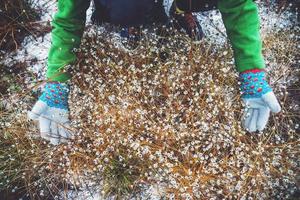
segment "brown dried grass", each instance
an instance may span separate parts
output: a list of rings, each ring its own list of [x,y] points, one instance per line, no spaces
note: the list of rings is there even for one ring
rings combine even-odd
[[[37,1],[31,0],[2,0],[0,3],[0,51],[7,53],[18,49],[26,36],[31,35],[35,37],[50,31],[49,24],[45,23],[38,22],[42,11],[42,9],[35,6]]]
[[[299,93],[299,85],[295,85],[294,78],[299,71],[297,61],[297,41],[290,37],[293,33],[287,31],[273,34],[265,38],[265,55],[270,61],[269,74],[272,78],[271,82],[283,108],[283,112],[272,117],[267,130],[260,136],[245,133],[240,126],[241,106],[237,83],[237,73],[233,72],[232,55],[228,47],[218,47],[206,41],[196,44],[189,43],[187,38],[179,34],[167,38],[163,41],[154,36],[144,33],[143,40],[135,52],[126,52],[114,47],[109,33],[98,35],[93,33],[85,37],[82,47],[78,53],[79,63],[73,68],[72,91],[70,98],[71,114],[74,129],[76,133],[76,139],[66,144],[54,147],[33,138],[39,133],[19,110],[28,106],[27,102],[33,100],[27,95],[23,96],[22,103],[11,110],[1,108],[0,170],[1,188],[12,188],[25,189],[32,199],[45,199],[56,195],[63,188],[66,193],[70,185],[78,189],[88,186],[101,186],[106,196],[113,195],[120,199],[127,198],[130,193],[138,193],[144,185],[161,183],[168,195],[172,195],[177,199],[183,199],[188,197],[205,199],[211,197],[224,198],[261,197],[265,199],[276,198],[287,198],[299,185],[298,169],[299,165],[299,126],[299,106],[294,99]],[[168,52],[168,59],[159,59],[162,51]]]
[[[26,192],[31,199],[52,199],[63,189],[65,196],[69,189],[79,190],[86,187],[95,187],[102,185],[101,189],[107,197],[113,195],[122,200],[141,191],[143,185],[158,184],[165,188],[166,196],[174,196],[176,200],[190,197],[194,199],[207,199],[211,197],[240,199],[240,198],[287,199],[299,186],[299,101],[300,87],[295,78],[299,75],[299,67],[297,46],[299,42],[295,36],[300,33],[298,29],[270,34],[264,41],[264,54],[269,63],[269,76],[275,92],[279,97],[283,112],[271,118],[268,128],[261,136],[245,133],[240,126],[240,121],[242,106],[237,84],[237,74],[231,61],[232,54],[228,46],[219,47],[206,41],[196,44],[190,43],[189,39],[179,34],[172,34],[163,39],[142,32],[143,39],[134,52],[126,52],[115,47],[109,33],[91,34],[84,39],[82,46],[78,53],[78,64],[73,68],[72,91],[70,99],[72,123],[76,134],[76,139],[58,146],[52,146],[37,139],[39,133],[35,126],[27,121],[25,111],[34,100],[28,91],[1,98],[6,101],[15,100],[10,108],[0,106],[0,190],[6,189]],[[167,59],[160,57],[168,54]]]

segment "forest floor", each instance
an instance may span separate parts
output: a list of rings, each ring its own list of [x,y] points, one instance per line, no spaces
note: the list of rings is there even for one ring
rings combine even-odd
[[[129,45],[122,42],[117,32],[111,26],[103,27],[95,27],[89,20],[92,10],[88,10],[87,26],[78,56],[78,63],[70,70],[74,75],[71,81],[72,92],[70,98],[72,124],[76,131],[76,140],[55,147],[39,139],[39,134],[36,125],[26,119],[26,114],[40,94],[40,89],[45,79],[45,70],[47,55],[51,43],[50,34],[50,22],[56,9],[55,1],[14,0],[0,2],[0,73],[0,192],[0,199],[161,199],[165,198],[182,199],[230,198],[243,199],[296,199],[299,195],[300,179],[299,171],[300,139],[299,131],[300,107],[299,24],[294,7],[281,9],[275,4],[260,4],[261,32],[264,44],[263,51],[266,61],[269,80],[283,107],[282,113],[272,117],[269,125],[262,135],[250,135],[241,129],[240,122],[242,105],[238,91],[237,74],[234,70],[233,58],[219,11],[212,11],[198,14],[198,18],[202,25],[206,36],[200,43],[194,43],[181,33],[172,34],[161,43],[161,36],[155,35],[151,29],[142,32],[142,40],[134,50],[129,50]]]

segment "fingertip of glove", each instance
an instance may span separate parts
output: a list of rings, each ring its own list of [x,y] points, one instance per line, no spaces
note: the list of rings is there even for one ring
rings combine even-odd
[[[249,129],[248,132],[250,133],[254,133],[258,130],[256,129]]]
[[[27,113],[27,117],[31,120],[38,120],[39,116],[39,115],[36,114],[31,111],[28,111]]]
[[[258,127],[260,126],[253,127],[249,127],[243,126],[244,130],[249,133],[251,134],[259,132],[262,132],[264,129],[264,127]]]
[[[281,110],[281,106],[279,104],[273,108],[272,112],[277,113],[279,113]]]
[[[274,102],[270,102],[269,105],[270,110],[274,113],[279,113],[281,111],[281,107],[278,101],[276,100],[278,99],[274,100]]]
[[[268,106],[273,113],[279,113],[281,111],[281,107],[274,93],[272,92],[270,92],[268,93],[263,96],[262,97],[262,98],[264,101]]]
[[[258,126],[257,129],[258,132],[260,133],[266,128],[262,126]]]

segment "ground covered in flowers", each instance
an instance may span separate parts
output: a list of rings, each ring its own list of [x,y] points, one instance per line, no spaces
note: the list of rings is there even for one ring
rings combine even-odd
[[[247,199],[290,199],[299,195],[299,161],[300,147],[299,128],[300,111],[299,104],[299,61],[297,60],[299,43],[299,28],[296,24],[288,29],[279,29],[264,36],[264,53],[266,60],[269,80],[284,110],[279,114],[272,116],[268,127],[263,133],[249,134],[242,129],[240,121],[243,107],[239,91],[238,73],[234,69],[232,53],[228,44],[216,44],[207,38],[196,44],[181,33],[161,27],[157,29],[147,29],[140,33],[141,41],[135,44],[119,43],[108,29],[89,27],[84,36],[81,48],[77,49],[78,61],[75,66],[69,66],[68,70],[72,73],[70,103],[72,127],[76,139],[58,146],[52,146],[38,139],[38,130],[26,117],[26,110],[30,109],[38,94],[32,91],[31,84],[22,85],[20,91],[6,96],[0,108],[1,123],[0,148],[0,188],[8,188],[13,191],[26,190],[30,199],[69,199],[69,191],[76,193],[82,190],[105,197],[119,199]],[[30,83],[37,77],[28,75],[25,82]]]

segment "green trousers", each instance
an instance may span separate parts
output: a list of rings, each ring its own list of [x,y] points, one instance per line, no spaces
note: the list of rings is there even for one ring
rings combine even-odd
[[[234,52],[234,57],[237,70],[240,72],[251,69],[263,69],[265,66],[262,54],[262,44],[259,32],[259,19],[257,5],[251,0],[218,0],[217,7],[220,10],[225,27]],[[70,78],[69,74],[60,72],[66,65],[74,63],[76,60],[76,56],[72,49],[80,47],[81,38],[84,30],[86,18],[86,11],[90,4],[90,0],[58,0],[58,12],[56,13],[52,22],[52,43],[49,51],[48,58],[47,78],[50,80],[64,82]]]

